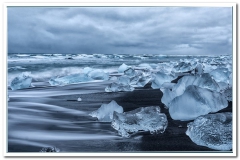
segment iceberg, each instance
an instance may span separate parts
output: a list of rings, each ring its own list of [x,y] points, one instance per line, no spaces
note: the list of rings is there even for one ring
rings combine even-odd
[[[192,85],[188,86],[183,94],[174,98],[169,104],[169,112],[172,119],[176,120],[180,120],[184,121],[188,120],[192,120],[196,118],[201,115],[205,115],[211,112],[216,112],[228,106],[228,104],[227,100],[223,94],[203,88],[198,87],[198,86],[197,86]]]
[[[113,99],[109,104],[102,104],[100,108],[98,110],[94,111],[88,115],[90,115],[90,116],[98,118],[99,121],[106,122],[111,122],[113,118],[113,112],[115,111],[117,113],[123,113],[123,108],[117,104]]]
[[[120,113],[114,112],[113,117],[113,119],[111,125],[114,129],[118,131],[119,132],[117,133],[123,137],[130,137],[130,134],[135,133],[139,131],[150,131],[151,134],[154,134],[163,133],[167,127],[168,123],[166,115],[164,113],[160,113],[160,107],[156,106],[152,106],[148,107],[142,107],[128,112]]]
[[[131,68],[131,67],[126,65],[126,64],[123,63],[118,69],[119,74],[120,73],[125,73],[123,72],[129,68]]]
[[[13,90],[23,89],[25,88],[29,88],[31,86],[32,78],[31,76],[30,78],[31,72],[23,72],[22,74],[16,77],[12,80],[10,84],[10,88]]]
[[[109,78],[108,74],[107,74],[101,70],[99,69],[95,69],[97,70],[93,70],[88,73],[88,76],[91,78],[95,80],[108,80]]]
[[[71,75],[58,78],[51,78],[49,81],[50,85],[52,86],[56,86],[58,85],[63,86],[69,84],[74,84],[82,82],[85,82],[93,80],[93,79],[89,77],[85,74],[75,74]]]
[[[183,94],[187,86],[188,87],[190,85],[194,85],[202,88],[211,89],[209,90],[220,92],[220,88],[218,84],[215,80],[211,78],[210,74],[206,73],[205,73],[201,75],[189,76],[185,76],[178,80],[178,83],[174,85],[173,86],[171,89],[164,89],[162,86],[160,89],[163,93],[163,98],[162,96],[161,102],[165,104],[168,109],[169,104],[174,98]],[[223,87],[222,85],[221,87]]]
[[[114,82],[112,83],[105,88],[105,91],[108,92],[113,92],[128,91],[133,91],[134,89],[135,88],[129,85],[125,85]]]
[[[165,74],[160,72],[157,72],[157,73],[153,75],[153,79],[151,87],[154,89],[159,89],[163,83],[168,82],[170,82],[176,78],[170,75]]]
[[[207,115],[201,116],[197,118],[192,122],[188,123],[187,128],[186,135],[188,135],[192,141],[198,145],[203,146],[205,146],[212,149],[219,150],[223,150],[223,151],[232,149],[232,113],[230,112],[226,112],[224,113],[209,114]]]

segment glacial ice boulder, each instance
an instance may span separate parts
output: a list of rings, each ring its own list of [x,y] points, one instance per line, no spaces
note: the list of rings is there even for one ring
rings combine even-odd
[[[128,69],[124,71],[124,74],[129,77],[131,78],[135,76],[136,76],[137,72],[133,69],[132,68],[128,68]]]
[[[151,87],[154,89],[160,88],[162,84],[166,82],[170,82],[176,78],[170,75],[165,74],[160,72],[157,72],[157,73],[153,75],[153,79]]]
[[[98,69],[94,70],[93,70],[88,73],[88,76],[93,79],[96,80],[108,80],[109,79],[109,75],[102,70]]]
[[[128,91],[133,91],[134,89],[135,88],[129,85],[120,84],[115,82],[114,82],[110,84],[105,88],[106,93],[107,92],[113,92]]]
[[[168,109],[169,104],[174,98],[183,94],[185,90],[189,85],[194,85],[203,88],[210,89],[210,90],[219,92],[220,90],[220,88],[218,84],[215,80],[211,78],[210,74],[206,73],[205,73],[201,75],[189,76],[185,76],[178,80],[178,83],[171,88],[173,89],[168,89],[160,88],[160,89],[163,93],[163,95],[161,101],[161,102],[165,104]]]
[[[134,87],[144,87],[147,83],[151,81],[152,77],[150,76],[137,76],[132,79],[131,80],[130,85]]]
[[[209,115],[200,116],[197,118],[192,122],[188,123],[188,128],[186,132],[186,135],[188,135],[192,141],[198,145],[203,146],[205,146],[212,149],[219,150],[227,151],[232,149],[232,113],[230,112],[224,112],[226,113],[207,114]]]
[[[129,68],[131,68],[131,66],[129,66],[124,63],[118,68],[118,72],[121,73],[125,73],[123,72]]]
[[[169,112],[172,119],[185,121],[186,120],[192,120],[196,118],[201,115],[205,115],[211,112],[216,112],[228,106],[228,103],[224,95],[220,93],[203,88],[198,87],[198,86],[191,85],[186,88],[186,89],[183,94],[174,98],[169,104]]]
[[[228,70],[227,68],[218,68],[214,70],[209,73],[213,78],[216,82],[223,82],[228,83],[229,79],[229,75],[231,74]]]
[[[197,66],[192,64],[189,62],[179,62],[178,64],[173,67],[173,71],[176,72],[186,72],[191,71]]]
[[[150,131],[151,134],[154,134],[163,133],[167,127],[168,123],[166,115],[164,113],[160,113],[160,107],[156,106],[153,106],[149,107],[142,107],[128,112],[120,113],[114,112],[113,117],[113,119],[111,125],[114,129],[118,131],[118,134],[122,136],[123,137],[130,137],[130,134],[135,133],[139,131]]]
[[[49,81],[50,85],[52,86],[56,86],[58,85],[63,86],[69,84],[74,84],[82,82],[92,81],[93,79],[89,77],[85,74],[73,74],[71,75],[70,75],[58,78],[51,78]]]
[[[106,122],[111,122],[113,118],[113,112],[115,111],[117,113],[123,113],[123,108],[117,104],[113,99],[109,104],[102,104],[100,108],[98,110],[94,111],[88,115],[90,115],[90,116],[98,118],[99,121]]]
[[[13,90],[23,89],[25,88],[29,88],[31,86],[32,78],[33,77],[30,77],[31,72],[23,72],[22,74],[16,77],[12,80],[10,84],[10,88]]]

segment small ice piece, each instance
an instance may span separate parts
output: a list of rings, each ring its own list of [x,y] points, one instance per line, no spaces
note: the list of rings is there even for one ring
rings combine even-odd
[[[56,86],[58,85],[63,86],[69,84],[74,84],[82,82],[85,82],[93,80],[94,79],[92,79],[85,74],[72,74],[74,75],[70,75],[58,78],[51,78],[49,81],[50,85],[52,86]]]
[[[137,83],[131,85],[134,87],[144,87],[147,83],[151,81],[151,76],[147,76],[145,77],[140,77],[137,82]]]
[[[205,146],[212,149],[219,150],[231,150],[232,148],[232,113],[230,112],[226,112],[222,113],[210,114],[202,116],[201,116],[197,118],[192,122],[188,123],[187,128],[186,135],[188,135],[192,141],[198,145],[203,146]]]
[[[78,101],[82,101],[82,99],[80,97],[76,100]]]
[[[143,64],[139,64],[138,66],[143,69],[153,70],[152,69],[151,65],[147,64],[149,63],[141,63]]]
[[[223,82],[227,83],[229,80],[229,75],[231,74],[228,70],[227,68],[218,68],[214,70],[209,73],[213,78],[216,82]]]
[[[130,137],[130,133],[135,133],[139,131],[150,131],[151,134],[154,134],[163,133],[167,127],[168,123],[166,115],[164,113],[160,113],[160,107],[156,106],[152,106],[148,107],[142,107],[128,112],[120,113],[114,112],[113,117],[113,119],[111,125],[114,129],[118,131],[119,132],[117,133],[123,137]]]
[[[87,74],[92,71],[93,71],[93,69],[89,67],[85,67],[83,70],[84,75],[85,74]]]
[[[203,72],[203,68],[202,64],[197,64],[196,68],[195,69],[195,74],[201,75]]]
[[[188,86],[183,94],[173,99],[169,104],[169,112],[172,119],[176,120],[180,120],[184,121],[188,120],[192,120],[196,118],[201,115],[205,115],[211,112],[216,112],[228,106],[228,103],[224,95],[220,93],[212,91],[208,89],[198,87],[198,86],[191,85],[189,86]]]
[[[136,75],[136,71],[134,69],[130,68],[128,68],[128,69],[124,71],[124,74],[129,77],[134,77]]]
[[[117,104],[113,99],[109,104],[102,104],[100,108],[98,110],[94,111],[88,115],[90,115],[90,116],[98,118],[99,121],[106,122],[111,122],[113,118],[113,113],[114,111],[118,113],[123,113],[123,108]]]
[[[99,69],[95,69],[97,70],[90,71],[88,74],[88,76],[95,80],[108,80],[109,78],[108,74],[107,74],[103,71]]]
[[[31,72],[23,72],[22,74],[17,77],[16,77],[12,80],[10,84],[10,88],[13,90],[23,89],[25,88],[29,88],[31,86],[32,78],[31,76],[30,78]]]
[[[225,89],[223,93],[226,98],[228,101],[232,101],[232,87],[227,88],[226,91]]]
[[[129,68],[131,67],[129,66],[127,66],[124,62],[118,69],[119,74],[120,73],[125,73],[123,72]]]
[[[116,76],[112,76],[110,79],[110,80],[115,81],[119,80],[118,79]]]
[[[160,72],[157,72],[157,73],[153,75],[153,79],[151,87],[154,89],[159,89],[163,83],[167,82],[171,82],[174,78],[175,79],[174,77]]]
[[[119,77],[118,76],[118,80],[117,83],[120,84],[125,85],[129,85],[130,81],[130,78],[128,76],[124,75]]]
[[[41,149],[40,152],[60,152],[60,149],[59,149],[55,147],[45,147]]]
[[[134,89],[135,88],[129,85],[125,85],[114,82],[112,83],[105,88],[105,91],[108,92],[113,92],[128,91],[133,91]]]
[[[177,84],[175,83],[166,82],[161,85],[161,89],[171,89]]]

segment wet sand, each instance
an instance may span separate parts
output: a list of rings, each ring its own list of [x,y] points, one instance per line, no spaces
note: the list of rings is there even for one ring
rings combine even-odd
[[[9,137],[8,148],[8,152],[39,152],[42,147],[54,146],[60,149],[61,152],[183,152],[221,152],[205,147],[196,145],[185,133],[187,129],[187,124],[191,121],[180,121],[172,120],[168,111],[161,102],[162,92],[158,89],[152,89],[149,84],[142,88],[137,88],[132,92],[107,93],[103,91],[107,84],[104,81],[91,84],[78,84],[59,87],[42,87],[40,85],[35,88],[26,89],[17,91],[9,91],[10,100],[8,112],[9,128],[8,133]],[[141,132],[136,134],[129,138],[121,138],[111,126],[111,122],[98,122],[96,118],[92,118],[88,114],[97,109],[104,103],[108,103],[114,99],[119,105],[123,107],[124,111],[129,111],[140,107],[153,106],[160,106],[161,112],[167,114],[168,126],[163,134],[152,135],[148,132]],[[17,117],[30,115],[36,118],[41,117],[50,121],[39,122],[34,119],[31,123],[27,120],[22,121],[15,118]],[[229,103],[228,107],[218,112],[232,112],[232,103]],[[22,131],[23,135],[29,133],[25,138],[22,134],[16,135]],[[77,97],[81,97],[83,101],[77,101]],[[52,135],[52,138],[44,135]],[[18,110],[20,106],[23,110]],[[38,133],[35,138],[34,133]],[[32,109],[38,109],[36,112]],[[56,120],[56,123],[50,120]],[[63,121],[65,125],[61,124]]]

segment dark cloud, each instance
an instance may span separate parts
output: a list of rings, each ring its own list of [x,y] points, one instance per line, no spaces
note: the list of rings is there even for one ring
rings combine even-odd
[[[8,52],[27,53],[76,53],[129,54],[133,53],[146,54],[232,54],[232,8],[228,7],[131,7],[8,7]]]

